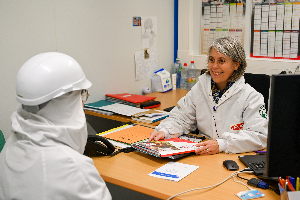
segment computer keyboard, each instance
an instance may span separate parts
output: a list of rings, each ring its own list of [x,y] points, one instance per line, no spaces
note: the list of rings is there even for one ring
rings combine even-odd
[[[257,175],[264,174],[265,170],[265,163],[264,161],[260,161],[258,162],[248,162],[248,164],[250,167]]]

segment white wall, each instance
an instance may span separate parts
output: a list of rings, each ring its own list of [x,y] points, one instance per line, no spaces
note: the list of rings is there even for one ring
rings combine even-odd
[[[206,63],[207,55],[200,55],[200,44],[201,40],[200,33],[201,28],[200,21],[201,15],[202,1],[198,0],[179,0],[179,13],[178,26],[179,30],[178,49],[178,56],[182,63],[190,63],[191,60],[194,60],[196,65],[198,69],[202,69],[206,68],[207,64]],[[246,54],[247,60],[247,65],[246,72],[251,73],[266,74],[270,75],[279,73],[284,70],[288,69],[293,72],[295,71],[296,67],[300,64],[300,60],[276,59],[259,59],[250,57],[251,33],[251,28],[249,24],[251,24],[252,1],[247,1],[246,3],[245,24],[245,33],[244,46]]]
[[[0,101],[0,127],[6,138],[11,134],[10,117],[17,104],[15,97],[15,77],[20,67],[31,57],[42,52],[57,51],[67,54],[75,58],[81,65],[87,77],[94,84],[90,90],[91,96],[88,102],[93,102],[104,98],[106,93],[130,93],[141,94],[142,89],[146,86],[150,87],[151,83],[150,78],[139,81],[135,81],[134,53],[141,50],[141,27],[132,27],[132,16],[156,16],[158,23],[158,34],[157,47],[159,55],[158,62],[160,67],[170,70],[173,62],[174,36],[174,0],[168,0],[63,0],[28,0],[24,1],[14,0],[0,0],[0,86],[1,90]]]

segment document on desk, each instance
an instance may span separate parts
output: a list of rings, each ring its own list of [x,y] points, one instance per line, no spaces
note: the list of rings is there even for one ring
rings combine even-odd
[[[156,170],[149,174],[149,176],[151,176],[164,179],[173,181],[177,182],[179,181],[194,171],[200,167],[198,166],[180,163],[178,162],[169,162]]]
[[[123,126],[122,128],[117,129],[113,129],[108,131],[104,134],[102,136],[108,139],[115,140],[113,141],[119,142],[130,145],[136,142],[143,141],[149,138],[150,132],[151,134],[154,130],[154,128],[145,126],[145,125],[132,124],[132,125]]]

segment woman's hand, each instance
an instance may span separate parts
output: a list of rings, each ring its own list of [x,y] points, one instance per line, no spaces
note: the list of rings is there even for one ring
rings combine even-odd
[[[157,141],[161,139],[164,139],[165,137],[165,133],[162,131],[155,131],[157,132],[152,132],[150,135],[149,140],[148,138],[148,142],[153,141],[151,140]]]
[[[195,145],[198,147],[200,147],[194,152],[198,155],[206,155],[219,153],[219,146],[217,141],[215,140],[209,140],[207,141],[198,143],[198,144]]]

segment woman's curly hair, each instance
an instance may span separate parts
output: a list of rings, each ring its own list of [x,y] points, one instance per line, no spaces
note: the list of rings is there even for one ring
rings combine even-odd
[[[237,39],[230,37],[222,37],[213,41],[210,46],[208,50],[207,67],[208,67],[210,53],[212,48],[215,48],[218,52],[223,54],[230,58],[235,62],[239,62],[241,63],[238,69],[234,71],[228,81],[229,82],[233,82],[240,78],[244,73],[247,65],[246,61],[246,57],[244,49],[242,45]],[[210,73],[209,69],[206,73],[210,74]]]

